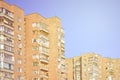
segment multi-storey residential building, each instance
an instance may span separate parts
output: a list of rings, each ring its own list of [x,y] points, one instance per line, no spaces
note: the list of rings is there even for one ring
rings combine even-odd
[[[21,70],[23,69],[21,67],[17,67],[20,65],[17,65],[18,61],[18,59],[22,59],[24,57],[18,57],[18,55],[19,51],[23,51],[23,50],[22,46],[19,50],[19,45],[24,44],[24,38],[23,36],[21,40],[18,40],[19,35],[25,36],[24,35],[24,11],[20,8],[14,5],[11,5],[7,3],[2,0],[0,0],[0,80],[14,80],[14,79],[17,80],[17,78],[15,77],[14,77],[14,73],[16,74]],[[18,80],[19,80],[20,80],[19,77],[18,77]],[[22,15],[19,15],[20,14]],[[20,29],[22,30],[19,30]],[[17,66],[14,66],[15,65]]]
[[[63,41],[64,35],[63,30],[61,26],[60,21],[57,17],[49,18],[45,18],[36,13],[28,15],[25,17],[26,35],[26,46],[29,46],[27,47],[26,48],[26,66],[30,68],[27,68],[26,71],[26,80],[31,80],[29,79],[38,80],[64,80],[66,79],[65,66],[64,48],[64,39]]]
[[[120,80],[120,59],[115,59],[107,58],[103,58],[103,66],[104,64],[103,69],[103,73],[106,73],[102,75],[104,80]]]
[[[38,14],[37,13],[28,15],[24,17],[24,11],[20,8],[15,5],[11,5],[1,0],[0,3],[0,80],[66,80],[66,69],[64,53],[64,31],[62,27],[61,26],[61,22],[59,18],[58,17],[46,18],[43,17]]]
[[[73,66],[74,68],[73,63],[73,58],[67,58],[66,61],[67,69],[66,73],[67,71],[67,80],[74,80],[74,75],[73,77],[74,73],[73,75],[73,68],[74,70]],[[79,60],[79,62],[80,62],[80,61]],[[79,68],[80,68],[80,67],[79,66]],[[79,71],[79,73],[80,73],[80,72]]]
[[[93,53],[88,53],[84,54],[80,56],[72,58],[66,60],[67,64],[69,66],[68,68],[68,72],[67,70],[68,74],[68,80],[119,80],[120,78],[120,67],[119,62],[120,64],[120,59],[117,59],[105,58],[100,55]]]
[[[50,64],[51,64],[53,65],[49,65],[49,80],[66,80],[66,64],[65,66],[66,62],[65,64],[64,50],[65,52],[64,47],[64,31],[62,27],[61,26],[61,22],[59,18],[57,17],[51,17],[53,18],[48,18],[48,25],[50,26],[49,31],[50,29]],[[54,74],[54,78],[53,76]]]
[[[25,18],[26,34],[26,46],[29,46],[27,47],[26,48],[26,68],[27,66],[26,73],[26,80],[48,80],[49,77],[48,72],[49,68],[48,70],[49,61],[50,47],[49,29],[49,27],[46,22],[46,19],[38,14],[29,14],[31,15],[27,15]]]

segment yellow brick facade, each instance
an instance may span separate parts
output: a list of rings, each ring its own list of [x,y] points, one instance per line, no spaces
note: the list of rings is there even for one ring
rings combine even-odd
[[[36,13],[31,14],[24,16],[24,11],[20,8],[14,5],[10,5],[10,4],[5,2],[2,0],[0,2],[0,28],[4,30],[4,26],[6,30],[7,27],[8,29],[8,34],[6,33],[1,32],[0,37],[0,42],[1,42],[0,46],[2,46],[0,54],[0,65],[2,65],[0,69],[0,80],[66,80],[67,75],[66,70],[65,60],[64,53],[64,29],[63,29],[61,24],[61,20],[57,17],[46,18]],[[7,38],[9,42],[9,45],[7,41],[6,45],[3,41],[4,37],[6,41]],[[10,51],[4,50],[4,46],[5,46],[5,49],[10,49]]]
[[[80,56],[79,56],[72,58],[65,58],[64,53],[65,52],[64,45],[65,44],[64,39],[64,30],[62,27],[61,20],[57,17],[46,18],[37,13],[35,13],[24,16],[24,10],[15,5],[11,5],[7,3],[2,0],[0,0],[0,80],[120,80],[120,59],[115,59],[102,57],[102,56],[92,52],[88,53],[85,53]]]
[[[67,70],[68,76],[67,75],[68,80],[69,80],[69,78],[72,80],[116,80],[120,80],[120,59],[105,58],[100,55],[97,54],[92,52],[88,52],[90,53],[85,53],[80,56],[75,57],[70,59],[66,59],[67,65],[71,67],[71,65],[73,69],[72,69],[68,67],[68,72]],[[72,79],[69,77],[71,77],[72,75]]]

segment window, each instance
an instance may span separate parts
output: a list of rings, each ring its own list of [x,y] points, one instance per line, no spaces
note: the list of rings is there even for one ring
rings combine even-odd
[[[22,72],[22,68],[19,67],[18,70],[18,72]]]
[[[39,59],[39,54],[33,54],[33,59]]]
[[[14,52],[14,48],[6,45],[4,47],[6,51],[8,51],[13,53]]]
[[[39,63],[37,62],[33,62],[33,66],[38,66]]]
[[[21,76],[18,76],[18,80],[22,80]]]
[[[40,48],[37,46],[33,46],[32,50],[38,50]]]
[[[22,43],[19,42],[18,44],[18,48],[22,48]]]
[[[22,55],[22,51],[18,51],[18,55]]]
[[[20,23],[22,21],[21,18],[18,18],[18,22]]]
[[[33,74],[39,74],[39,70],[35,70],[34,69]]]
[[[39,78],[35,78],[32,80],[39,80]]]
[[[20,34],[17,35],[19,41],[20,40],[22,39],[22,35]]]
[[[1,7],[0,9],[0,13],[3,11]]]
[[[21,27],[19,25],[18,28],[19,32],[21,29]]]
[[[0,44],[0,49],[4,49],[4,45],[2,44]]]
[[[3,65],[5,69],[9,69],[9,64],[8,63],[4,63]]]
[[[35,23],[32,23],[32,27],[37,27],[37,23],[33,22]]]
[[[20,59],[18,59],[18,64],[21,64],[22,62],[22,60]]]

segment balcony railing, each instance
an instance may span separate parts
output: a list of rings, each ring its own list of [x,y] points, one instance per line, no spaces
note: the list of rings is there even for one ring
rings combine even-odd
[[[65,59],[65,57],[66,56],[62,55],[61,58]]]
[[[64,51],[65,51],[64,47],[61,47],[61,50]]]
[[[42,55],[49,56],[49,54],[47,53],[42,51],[41,53]]]
[[[62,68],[61,73],[66,73],[66,71],[67,70],[63,69]]]
[[[4,49],[0,49],[0,52],[3,53],[11,55],[14,55],[14,51],[10,52],[12,51],[8,51]]]
[[[41,70],[46,71],[47,73],[48,69],[48,68],[44,66],[41,66]]]
[[[65,41],[62,39],[61,40],[61,41],[64,45]]]
[[[14,47],[14,44],[11,42],[4,40],[0,40],[0,44],[1,43],[8,45],[12,47]]]
[[[10,17],[10,16],[3,14],[5,13],[0,13],[0,16],[4,17],[12,21],[14,21],[13,18]]]
[[[3,69],[0,69],[3,73],[4,72],[14,73],[14,71],[12,70],[1,68]]]
[[[5,57],[3,61],[7,63],[14,64],[14,63],[15,62],[10,59],[6,58]]]
[[[49,59],[42,58],[40,58],[40,61],[43,63],[47,63],[47,65],[49,61],[47,60]]]
[[[48,29],[41,27],[38,29],[47,33],[49,32]]]
[[[47,78],[49,77],[45,74],[41,74],[41,76],[40,74],[41,78]]]
[[[4,31],[0,31],[0,34],[5,35],[11,38],[13,38],[13,35],[9,34]]]

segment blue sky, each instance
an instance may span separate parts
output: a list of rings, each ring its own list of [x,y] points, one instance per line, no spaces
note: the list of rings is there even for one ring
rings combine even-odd
[[[82,53],[89,52],[94,52],[100,54],[105,57],[120,58],[120,0],[4,0],[7,2],[12,3],[10,4],[15,4],[24,9],[25,10],[25,14],[29,14],[35,12],[37,12],[43,16],[47,18],[48,17],[56,16],[60,17],[62,21],[62,25],[65,30],[65,48],[66,52],[65,53],[66,57],[71,57],[81,55]]]

